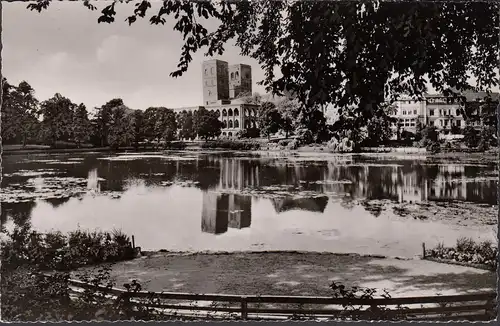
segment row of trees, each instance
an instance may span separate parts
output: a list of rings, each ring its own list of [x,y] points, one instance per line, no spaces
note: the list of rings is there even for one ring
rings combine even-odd
[[[3,79],[2,131],[2,139],[5,144],[20,144],[24,146],[28,143],[47,144],[53,146],[61,142],[73,143],[77,148],[87,144],[95,146],[117,148],[121,146],[137,146],[143,141],[156,142],[171,142],[179,137],[183,139],[194,139],[197,135],[204,139],[214,138],[220,135],[222,126],[215,112],[211,112],[205,109],[200,109],[194,113],[188,112],[176,113],[171,109],[163,107],[151,107],[145,110],[132,110],[124,104],[122,99],[114,99],[95,109],[93,113],[89,113],[83,103],[77,104],[58,93],[48,100],[40,102],[36,99],[34,89],[25,80],[16,86]]]

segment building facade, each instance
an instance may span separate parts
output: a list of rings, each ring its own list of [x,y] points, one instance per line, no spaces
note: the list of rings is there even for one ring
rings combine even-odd
[[[221,135],[223,137],[235,137],[237,133],[245,129],[258,128],[258,115],[259,105],[245,103],[235,98],[244,93],[252,93],[252,71],[251,66],[244,64],[236,64],[229,66],[227,62],[220,60],[215,59],[202,62],[203,105],[199,106],[175,108],[173,110],[178,113],[185,111],[194,113],[201,108],[215,112],[223,124]]]
[[[228,63],[224,61],[214,59],[214,60],[203,61],[202,68],[203,96],[204,105],[208,105],[213,104],[221,100],[229,100],[229,90],[228,67]]]
[[[252,94],[252,73],[251,66],[243,64],[238,64],[229,66],[229,97],[235,99],[241,94],[247,93]]]
[[[402,97],[395,102],[395,109],[393,112],[392,117],[396,118],[401,129],[414,133],[416,132],[416,127],[418,120],[424,126],[435,126],[441,132],[445,134],[449,134],[459,130],[465,128],[466,122],[463,114],[464,104],[440,94],[426,94],[422,100],[418,100],[407,97]],[[473,102],[481,103],[487,95],[486,93],[465,92],[464,95],[468,103]],[[491,96],[493,100],[498,100],[500,94],[492,92]],[[477,123],[473,126],[479,128],[481,124]]]

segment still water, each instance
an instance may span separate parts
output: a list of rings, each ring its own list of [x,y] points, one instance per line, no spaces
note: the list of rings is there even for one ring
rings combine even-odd
[[[387,200],[395,203],[408,202],[412,203],[454,201],[485,205],[496,205],[498,177],[495,165],[438,162],[423,158],[405,157],[379,159],[356,156],[326,156],[322,158],[218,153],[171,152],[167,153],[98,154],[24,155],[7,156],[3,158],[2,202],[2,225],[20,224],[30,221],[35,229],[70,231],[76,228],[110,230],[116,228],[135,236],[136,244],[146,250],[302,250],[409,256],[420,254],[422,242],[436,244],[441,241],[452,245],[460,235],[495,240],[494,227],[466,227],[438,221],[427,221],[398,216],[390,211],[383,214],[367,210],[358,202],[362,200]]]

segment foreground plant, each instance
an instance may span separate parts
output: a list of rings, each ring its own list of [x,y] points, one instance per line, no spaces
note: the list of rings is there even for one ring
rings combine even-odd
[[[455,247],[446,247],[441,243],[434,248],[426,251],[426,256],[429,257],[442,259],[466,263],[479,264],[484,265],[493,270],[497,270],[498,260],[498,247],[494,245],[491,241],[476,242],[470,238],[462,237],[457,240]]]

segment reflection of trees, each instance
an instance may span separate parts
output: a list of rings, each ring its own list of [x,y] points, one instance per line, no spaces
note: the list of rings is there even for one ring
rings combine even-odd
[[[319,212],[323,213],[325,209],[328,202],[328,196],[322,196],[324,197],[306,198],[294,198],[290,197],[280,198],[275,198],[271,199],[271,200],[276,211],[278,213],[284,212],[290,210],[305,210],[313,212]]]
[[[16,226],[22,226],[29,222],[33,210],[36,206],[36,202],[30,201],[31,202],[13,203],[0,203],[0,212],[2,227],[7,222],[10,217]]]
[[[203,195],[202,220],[201,224],[202,232],[217,234],[225,233],[230,228],[235,228],[240,229],[250,227],[251,223],[251,197],[234,194],[221,194],[213,192],[204,192]]]

